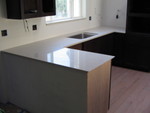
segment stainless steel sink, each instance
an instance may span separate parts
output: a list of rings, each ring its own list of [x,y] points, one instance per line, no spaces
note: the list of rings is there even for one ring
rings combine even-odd
[[[72,36],[69,36],[69,38],[84,39],[95,35],[97,35],[97,33],[84,32],[84,33],[77,34]]]

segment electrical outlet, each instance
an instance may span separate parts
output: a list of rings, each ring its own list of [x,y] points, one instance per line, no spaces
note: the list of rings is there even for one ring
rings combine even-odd
[[[116,18],[117,19],[119,19],[119,15],[117,13]]]
[[[92,19],[92,17],[90,15],[89,18],[90,22]]]
[[[37,30],[37,25],[33,25],[32,28],[32,30]]]
[[[1,30],[1,36],[4,37],[2,36],[7,36],[8,34],[7,35],[7,30]]]

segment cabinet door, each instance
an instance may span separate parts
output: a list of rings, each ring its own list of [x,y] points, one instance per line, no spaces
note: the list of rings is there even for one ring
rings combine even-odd
[[[124,44],[125,34],[119,33],[114,33],[114,37],[113,35],[114,39],[113,37],[114,42],[113,40],[114,44],[113,49],[113,55],[116,57],[111,61],[113,61],[112,64],[118,66],[122,66],[123,64],[123,60],[124,48]]]
[[[136,69],[146,71],[150,71],[150,47],[149,43],[150,41],[150,37],[139,36],[133,35],[127,35],[126,42],[124,58],[125,60],[124,62],[125,66]]]
[[[20,19],[21,18],[21,14],[22,10],[19,8],[21,7],[20,4],[22,4],[20,0],[12,0],[14,1],[10,0],[6,0],[7,12],[7,18],[12,19]]]
[[[39,0],[22,0],[22,5],[21,3],[22,8],[21,6],[22,13],[22,17],[24,18],[28,18],[37,17],[40,15],[40,7]]]
[[[98,53],[99,51],[98,50],[99,48],[98,39],[94,39],[83,43],[83,50],[87,51],[92,52]]]
[[[83,43],[83,50],[93,52],[105,54],[110,55],[112,55],[116,57],[112,60],[112,64],[118,66],[123,66],[124,58],[123,53],[124,55],[124,44],[125,34],[121,33],[114,33],[104,36],[98,38],[87,42]]]
[[[25,19],[29,18],[40,17],[50,15],[54,15],[56,11],[55,10],[55,0],[6,0],[7,10],[7,18],[14,19]]]
[[[125,67],[127,67],[140,70],[146,71],[150,71],[150,61],[149,57],[150,59],[150,54],[149,52],[150,50],[149,50],[145,48],[135,47],[131,46],[127,46],[125,52],[124,59],[124,63]]]
[[[113,37],[114,34],[110,34],[99,38],[98,40],[99,44],[98,47],[99,45],[99,53],[108,54],[109,55],[113,55],[114,42]]]
[[[94,39],[90,41],[83,43],[83,49],[86,51],[94,52],[99,53],[111,55],[113,55],[113,34],[111,34],[109,35],[103,36],[96,39]]]
[[[44,16],[49,16],[47,15],[51,16],[49,15],[55,15],[56,13],[56,11],[55,0],[40,0],[41,8],[41,15]]]

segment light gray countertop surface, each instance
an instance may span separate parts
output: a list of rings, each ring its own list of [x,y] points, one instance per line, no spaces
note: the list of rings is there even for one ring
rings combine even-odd
[[[49,63],[53,63],[59,65],[68,67],[80,70],[86,71],[90,71],[101,65],[106,62],[112,59],[114,57],[112,56],[106,55],[88,52],[83,51],[79,50],[69,49],[65,47],[67,47],[94,39],[111,33],[116,32],[124,33],[124,30],[104,27],[99,27],[101,28],[96,28],[84,31],[87,32],[97,33],[98,34],[89,38],[82,39],[78,39],[68,38],[68,37],[78,33],[74,33],[63,36],[52,38],[36,42],[24,45],[9,49],[5,50],[4,51],[4,52],[14,54],[16,55],[34,59],[37,60],[43,61]]]

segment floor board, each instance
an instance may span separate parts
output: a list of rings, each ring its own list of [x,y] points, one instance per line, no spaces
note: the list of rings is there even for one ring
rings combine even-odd
[[[125,68],[115,67],[113,65],[112,70],[112,75],[111,92],[110,108],[108,112],[109,113],[150,113],[150,73],[133,70],[127,69]]]

